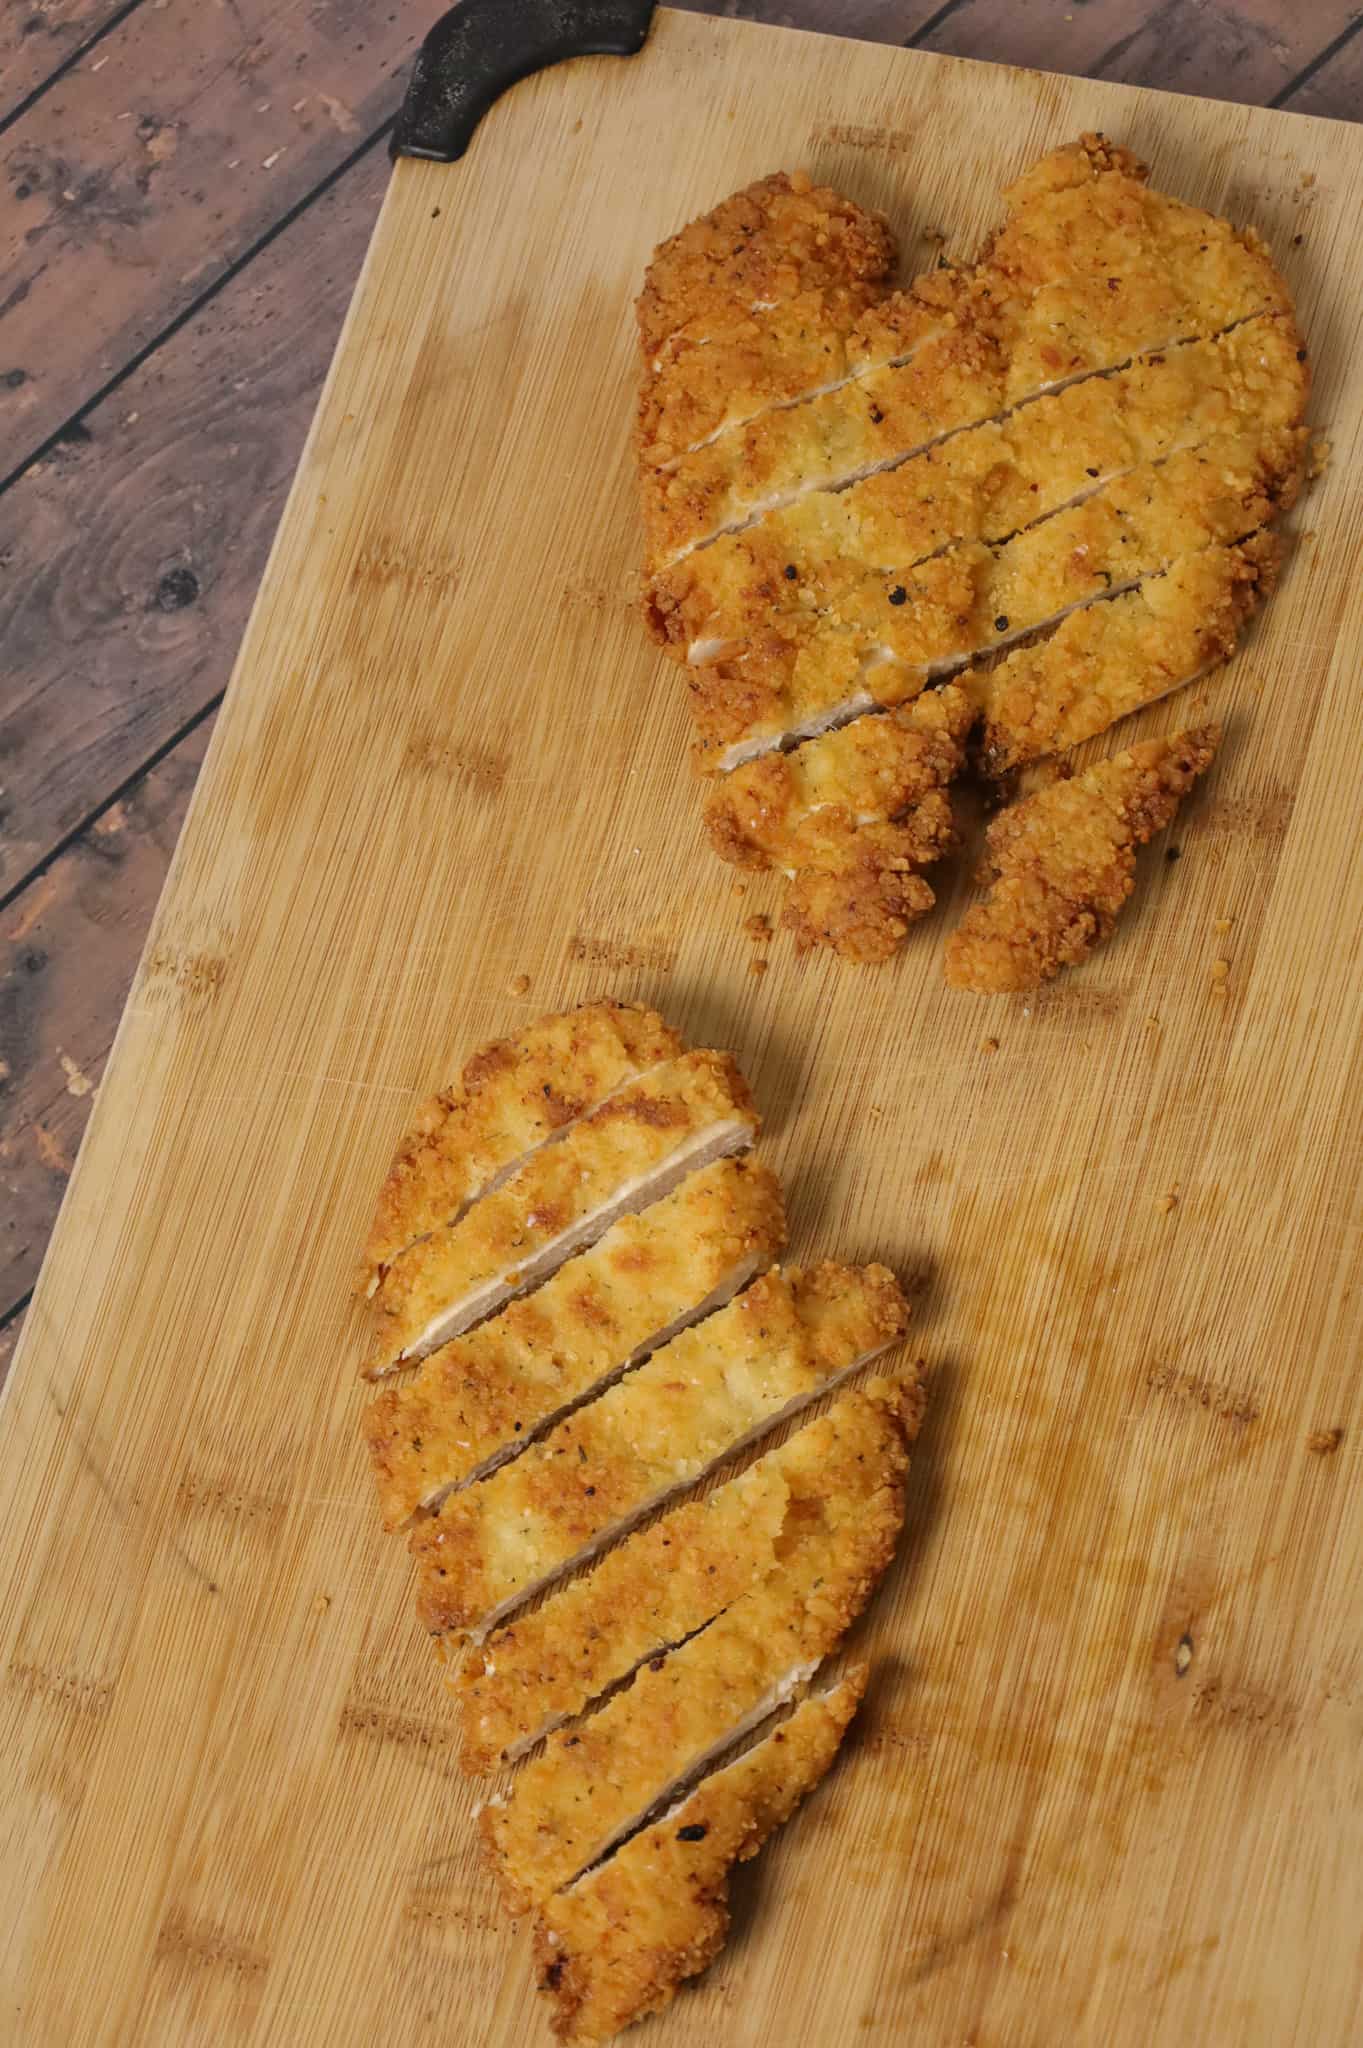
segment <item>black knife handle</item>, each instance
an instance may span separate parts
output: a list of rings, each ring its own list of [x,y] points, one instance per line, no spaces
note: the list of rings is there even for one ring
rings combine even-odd
[[[646,39],[654,9],[653,0],[462,0],[431,29],[418,54],[391,145],[391,153],[451,163],[463,155],[483,114],[508,87],[541,69],[570,57],[605,54],[627,56],[637,53]]]

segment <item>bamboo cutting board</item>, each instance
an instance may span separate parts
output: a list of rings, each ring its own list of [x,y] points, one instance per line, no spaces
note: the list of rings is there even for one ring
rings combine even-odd
[[[409,1109],[475,1042],[598,991],[655,1001],[695,1039],[736,1050],[769,1117],[768,1155],[788,1180],[796,1248],[883,1259],[922,1278],[917,1332],[933,1381],[900,1560],[859,1638],[877,1662],[871,1695],[840,1768],[739,1887],[736,1936],[723,1962],[639,2041],[1043,2048],[1062,2043],[1343,2044],[1358,2037],[1363,1699],[1359,1458],[1363,615],[1360,526],[1363,133],[1325,123],[664,13],[641,57],[561,65],[502,98],[457,166],[399,165],[33,1306],[4,1414],[3,2037],[27,2044],[529,2044],[547,2038],[523,1938],[507,1931],[477,1861],[449,1711],[409,1606],[404,1546],[381,1536],[357,1432],[361,1332],[346,1289],[374,1188]],[[1097,125],[1153,161],[1161,185],[1265,230],[1296,291],[1334,461],[1305,502],[1286,585],[1235,666],[1201,693],[1229,732],[1216,772],[1160,846],[1115,942],[1038,999],[984,1002],[943,990],[939,953],[967,884],[878,972],[774,949],[759,981],[740,920],[776,902],[701,848],[680,686],[633,618],[632,299],[654,240],[759,173],[796,164],[893,213],[912,269],[996,219],[998,187],[1047,147]]]

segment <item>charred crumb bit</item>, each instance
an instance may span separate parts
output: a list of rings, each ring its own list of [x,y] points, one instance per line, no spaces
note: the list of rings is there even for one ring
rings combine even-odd
[[[1190,1633],[1185,1631],[1177,1644],[1174,1657],[1174,1668],[1177,1677],[1182,1678],[1186,1675],[1193,1661],[1194,1643]]]
[[[432,209],[431,216],[432,219],[436,219],[440,217],[441,211],[440,207],[437,206]]]
[[[694,1843],[704,1839],[708,1831],[706,1824],[694,1823],[682,1827],[678,1832],[677,1840]]]
[[[902,606],[907,600],[907,589],[902,585],[896,585],[888,592],[888,602],[894,606]]]
[[[1171,864],[1177,862],[1181,857],[1181,849],[1176,846],[1171,846],[1166,849],[1165,856],[1166,862]]]
[[[1296,233],[1292,239],[1292,246],[1299,247],[1302,245],[1304,238],[1301,233]]]
[[[1345,1432],[1343,1428],[1337,1427],[1313,1431],[1307,1438],[1308,1450],[1317,1455],[1328,1455],[1334,1453],[1342,1443]]]
[[[531,984],[529,976],[523,973],[513,976],[508,985],[508,991],[512,996],[519,997],[528,994]]]

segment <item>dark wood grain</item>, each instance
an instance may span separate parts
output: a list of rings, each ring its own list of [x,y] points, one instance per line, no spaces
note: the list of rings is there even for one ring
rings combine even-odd
[[[8,654],[0,694],[0,895],[7,892],[222,691],[389,172],[378,144],[352,174],[299,219],[104,402],[84,415],[78,434],[60,444],[0,498],[0,635]]]
[[[38,448],[298,203],[304,200],[395,112],[405,70],[432,10],[416,0],[391,0],[387,9],[359,0],[235,0],[231,7],[172,0],[165,6],[141,5],[99,44],[98,63],[75,67],[0,139],[0,165],[7,194],[0,247],[0,476]]]
[[[0,122],[8,119],[14,110],[88,49],[92,62],[98,62],[97,39],[108,26],[129,11],[129,0],[4,0],[0,8]]]
[[[7,912],[0,927],[0,1041],[4,1047],[0,1089],[0,1318],[32,1285],[89,1113],[133,972],[208,741],[207,721],[83,834]]]
[[[0,138],[1,301],[28,286],[0,321],[0,474],[75,417],[75,429],[0,499],[0,898],[34,872],[0,919],[0,1193],[0,1374],[91,1105],[78,1076],[98,1079],[280,509],[387,176],[380,149],[364,154],[287,228],[274,233],[397,103],[396,69],[439,8],[242,0],[223,8],[143,0],[133,11],[91,0],[12,0],[0,17],[0,120],[65,62],[69,68]],[[752,0],[709,10],[976,57],[1355,118],[1363,106],[1363,17],[1339,0],[1174,0],[1149,8],[1118,0],[964,0],[933,7],[899,0]],[[38,167],[38,188],[17,199],[16,154]],[[85,406],[146,347],[148,358],[101,401]],[[87,57],[73,54],[108,22],[114,24]]]

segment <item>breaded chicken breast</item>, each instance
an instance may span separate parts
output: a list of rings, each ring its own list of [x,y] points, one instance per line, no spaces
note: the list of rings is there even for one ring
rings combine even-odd
[[[894,241],[884,220],[802,175],[780,173],[757,182],[689,224],[656,251],[636,310],[645,369],[638,424],[640,461],[662,470],[727,427],[853,375],[867,347],[852,344],[862,315],[883,293],[894,258]]]
[[[760,1743],[716,1773],[604,1863],[545,1902],[536,1919],[535,1948],[539,1986],[554,2000],[553,2030],[561,2039],[598,2043],[670,2003],[681,1983],[705,1969],[722,1947],[728,1931],[728,1880],[733,1864],[752,1858],[828,1770],[865,1689],[868,1668],[861,1664],[827,1693],[807,1698]]]
[[[847,597],[832,620],[775,619],[759,645],[734,663],[718,662],[692,674],[692,704],[701,733],[717,765],[726,770],[789,739],[828,730],[878,703],[904,702],[931,680],[1058,622],[1077,607],[1114,595],[1198,548],[1238,542],[1294,502],[1306,470],[1306,430],[1292,427],[1221,437],[1157,463],[1140,463],[1078,503],[994,548],[970,541],[951,548],[895,581],[882,579]]]
[[[418,1571],[418,1614],[432,1635],[483,1635],[532,1592],[705,1474],[710,1468],[900,1339],[908,1322],[907,1301],[893,1276],[881,1266],[851,1267],[828,1260],[809,1269],[768,1273],[702,1325],[681,1334],[636,1370],[480,1484],[450,1495],[435,1514],[416,1523],[410,1540]]]
[[[1129,469],[1230,433],[1301,425],[1311,382],[1306,353],[1290,314],[1254,317],[1219,336],[1144,357],[1105,378],[1089,378],[937,443],[912,459],[841,491],[811,493],[786,510],[715,542],[653,580],[646,615],[676,658],[695,663],[734,656],[778,614],[824,615],[876,581],[905,572],[954,542],[999,542],[1100,488]]]
[[[1047,157],[1004,195],[1008,216],[974,267],[922,277],[906,298],[939,309],[901,369],[884,367],[845,386],[737,425],[666,467],[641,466],[647,571],[651,575],[721,533],[814,491],[834,487],[904,458],[944,433],[970,426],[1070,379],[1116,368],[1135,355],[1220,331],[1259,312],[1289,310],[1287,291],[1258,239],[1148,187],[1146,169],[1127,153],[1092,135]]]
[[[413,1377],[384,1390],[366,1411],[362,1424],[375,1468],[385,1528],[401,1528],[418,1509],[435,1507],[446,1492],[485,1475],[524,1447],[535,1432],[724,1303],[779,1257],[786,1238],[780,1183],[770,1168],[740,1157],[704,1167],[641,1214],[622,1217],[592,1249],[567,1262],[535,1293],[509,1304],[497,1317],[430,1354]]]
[[[428,1354],[553,1273],[571,1255],[596,1241],[622,1214],[635,1212],[669,1192],[687,1173],[751,1145],[760,1125],[746,1084],[730,1056],[705,1050],[684,1054],[617,1090],[552,1146],[543,1147],[492,1193],[483,1197],[456,1223],[435,1231],[389,1262],[376,1298],[378,1332],[367,1370],[371,1377]]]
[[[402,1142],[382,1189],[362,1262],[361,1291],[372,1296],[390,1262],[416,1240],[453,1221],[481,1194],[487,1193],[543,1144],[552,1141],[619,1087],[682,1051],[680,1039],[653,1010],[611,1001],[598,1001],[566,1013],[543,1017],[518,1037],[486,1044],[465,1063],[458,1083],[432,1097],[422,1108]]]
[[[989,670],[971,672],[972,693],[984,716],[983,765],[995,777],[1042,756],[1061,753],[1102,732],[1121,719],[1201,677],[1233,654],[1245,623],[1275,587],[1282,547],[1274,532],[1262,530],[1235,547],[1213,547],[1175,559],[1166,572],[1141,582],[1131,593],[1071,614],[1049,638],[1014,652]]]
[[[807,1680],[860,1613],[892,1554],[902,1521],[904,1480],[908,1462],[906,1412],[916,1420],[914,1401],[894,1381],[882,1381],[844,1396],[821,1422],[791,1441],[801,1447],[785,1463],[790,1502],[773,1569],[690,1639],[644,1666],[589,1719],[553,1734],[505,1795],[484,1807],[479,1822],[508,1904],[516,1912],[542,1901],[603,1855],[658,1805],[765,1718]]]
[[[987,897],[969,911],[947,946],[946,977],[951,987],[994,993],[1030,990],[1086,956],[1109,935],[1134,885],[1136,849],[1169,823],[1188,788],[1209,767],[1220,741],[1219,729],[1209,726],[1136,745],[1080,775],[1044,790],[1001,814],[988,832],[988,863],[994,879]]]

